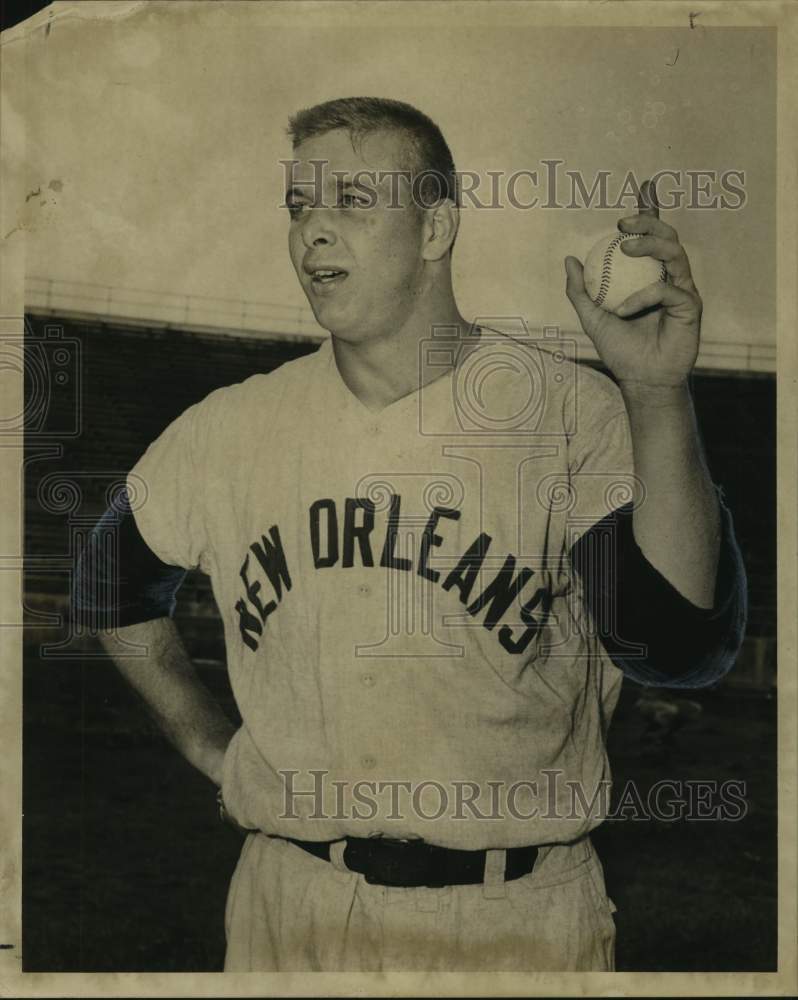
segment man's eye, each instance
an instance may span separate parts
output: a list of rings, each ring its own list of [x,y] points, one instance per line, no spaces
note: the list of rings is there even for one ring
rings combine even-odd
[[[349,193],[345,193],[340,196],[340,201],[341,207],[348,208],[357,208],[364,207],[368,202],[366,198],[364,197]]]
[[[298,218],[307,206],[306,204],[293,202],[287,204],[289,215],[292,219]]]

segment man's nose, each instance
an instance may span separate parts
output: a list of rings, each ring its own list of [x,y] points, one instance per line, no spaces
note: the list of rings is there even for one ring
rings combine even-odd
[[[333,222],[330,216],[330,209],[317,208],[307,208],[308,217],[302,230],[303,240],[308,249],[314,247],[335,245],[336,239]]]

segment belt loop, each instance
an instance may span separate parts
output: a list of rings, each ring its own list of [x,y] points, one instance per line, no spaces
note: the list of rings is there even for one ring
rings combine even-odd
[[[347,844],[346,839],[331,842],[330,849],[330,861],[333,867],[338,871],[351,874],[350,870],[346,865],[344,859],[344,854]]]
[[[486,854],[483,885],[483,898],[504,898],[506,894],[505,876],[507,855],[505,850],[487,849]]]

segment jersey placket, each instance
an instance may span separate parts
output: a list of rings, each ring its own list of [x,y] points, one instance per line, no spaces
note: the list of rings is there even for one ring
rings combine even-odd
[[[384,736],[390,725],[392,676],[397,661],[368,652],[390,628],[389,619],[397,595],[393,591],[405,581],[406,574],[379,566],[383,539],[382,530],[374,532],[374,566],[360,570],[355,593],[356,608],[348,608],[349,632],[338,634],[337,655],[326,662],[329,672],[325,696],[333,700],[329,717],[335,720],[334,738],[340,770],[350,788],[357,781],[377,781],[386,777]],[[390,496],[401,494],[403,477],[410,471],[419,472],[424,462],[414,465],[419,443],[418,389],[379,411],[370,410],[349,390],[339,373],[330,348],[328,389],[331,411],[341,413],[340,426],[347,429],[345,440],[331,439],[331,445],[340,451],[342,466],[352,472],[349,496],[373,500],[380,529],[385,524]],[[396,556],[406,557],[400,537],[397,541]],[[432,391],[446,390],[444,376]]]

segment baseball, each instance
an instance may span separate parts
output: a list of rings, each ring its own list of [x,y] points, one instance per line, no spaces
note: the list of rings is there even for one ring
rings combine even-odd
[[[639,239],[639,235],[616,232],[604,236],[596,242],[588,254],[584,266],[584,279],[586,291],[597,305],[610,312],[615,312],[624,300],[637,291],[656,281],[666,281],[667,274],[664,264],[650,257],[629,257],[621,249],[621,245],[625,240]]]

